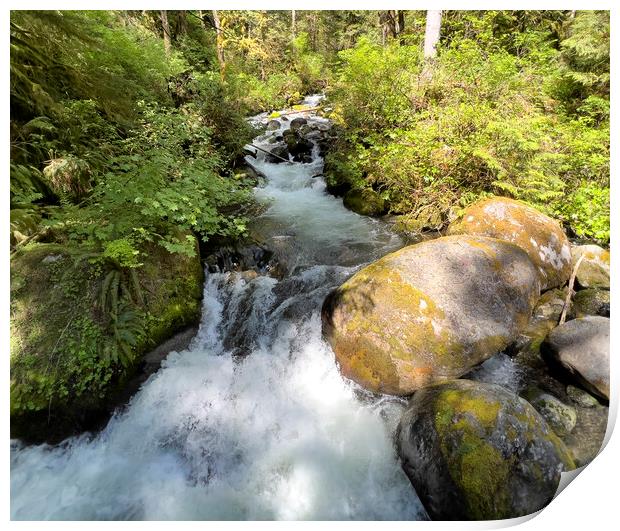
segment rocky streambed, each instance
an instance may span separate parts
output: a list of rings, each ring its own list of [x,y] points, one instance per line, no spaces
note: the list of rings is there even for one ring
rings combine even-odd
[[[450,227],[448,236],[409,245],[383,221],[355,214],[327,191],[323,177],[323,153],[330,145],[330,122],[314,113],[321,97],[309,97],[300,108],[252,119],[265,130],[253,141],[247,161],[263,179],[254,192],[264,211],[250,226],[257,244],[244,248],[222,249],[208,257],[200,329],[187,348],[170,352],[160,367],[100,433],[71,438],[56,446],[11,443],[11,510],[13,519],[477,519],[509,518],[537,511],[551,501],[562,471],[585,465],[595,457],[604,436],[608,400],[609,254],[596,247],[573,248],[557,222],[518,202],[499,197],[472,206]],[[583,253],[575,285],[578,289],[566,323],[558,327],[570,273]]]

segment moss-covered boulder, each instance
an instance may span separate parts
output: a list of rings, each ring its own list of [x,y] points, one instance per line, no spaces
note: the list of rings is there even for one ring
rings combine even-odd
[[[609,400],[610,370],[610,322],[609,318],[597,316],[589,316],[568,321],[554,329],[547,337],[541,346],[541,353],[551,364],[562,368],[588,390],[605,399]]]
[[[555,494],[562,471],[575,467],[564,445],[548,426],[543,418],[528,402],[497,385],[465,380],[455,380],[423,389],[415,393],[401,419],[397,433],[397,445],[403,468],[431,518],[439,520],[483,520],[511,518],[530,514],[545,507]]]
[[[139,369],[144,354],[179,330],[200,320],[203,272],[198,253],[193,257],[169,253],[160,246],[152,245],[144,249],[143,265],[134,271],[110,271],[105,265],[74,249],[56,244],[36,244],[27,247],[11,258],[11,436],[34,441],[61,439],[70,434],[91,428],[106,417],[113,408],[125,385]]]
[[[583,256],[578,269],[576,277],[578,283],[583,287],[589,287],[610,288],[610,252],[596,245],[582,245],[572,247],[572,259],[574,268],[579,259]]]
[[[333,349],[343,375],[376,392],[399,395],[411,394],[414,390],[436,382],[457,377],[506,347],[527,324],[534,304],[539,296],[538,276],[535,268],[524,251],[515,245],[495,239],[463,235],[444,237],[409,246],[388,255],[360,271],[326,298],[322,309],[323,332]]]
[[[377,217],[386,213],[386,205],[384,199],[376,192],[369,188],[361,190],[359,189],[353,189],[346,192],[343,198],[343,203],[345,207],[361,215]]]
[[[569,242],[559,223],[525,203],[502,197],[492,197],[478,202],[468,207],[462,214],[461,218],[449,225],[448,234],[466,234],[493,237],[514,243],[526,251],[539,271],[542,290],[562,286],[570,276],[571,268],[571,251]]]

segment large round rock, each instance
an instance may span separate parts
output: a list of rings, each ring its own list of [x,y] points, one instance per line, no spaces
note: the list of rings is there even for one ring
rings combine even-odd
[[[436,382],[457,377],[507,346],[526,325],[539,294],[538,274],[525,252],[515,245],[495,239],[471,236],[450,236],[416,244],[390,254],[361,270],[326,298],[322,313],[324,335],[333,348],[342,374],[375,392],[399,395],[411,394],[414,390]]]
[[[605,399],[609,399],[610,373],[610,318],[595,316],[588,316],[569,321],[552,330],[541,346],[542,353],[548,360],[561,366],[567,371],[588,390]]]
[[[530,514],[546,506],[555,494],[562,471],[575,467],[564,445],[548,426],[539,413],[525,400],[497,385],[465,380],[455,380],[423,389],[415,393],[401,419],[397,433],[397,444],[403,467],[418,495],[432,519],[443,520],[482,520],[511,518]]]
[[[465,209],[460,220],[450,225],[448,234],[467,234],[493,237],[514,243],[526,251],[539,271],[543,290],[563,285],[569,277],[571,270],[571,257],[570,244],[559,223],[530,206],[518,201],[502,197],[492,197],[478,202]]]

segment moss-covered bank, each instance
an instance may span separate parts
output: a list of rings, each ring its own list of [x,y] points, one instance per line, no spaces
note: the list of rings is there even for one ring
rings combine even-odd
[[[192,257],[169,253],[160,246],[150,245],[143,249],[142,266],[132,271],[120,270],[110,276],[110,269],[97,260],[66,246],[47,243],[28,246],[11,258],[11,436],[33,441],[46,440],[53,441],[94,426],[111,411],[127,382],[138,371],[144,354],[179,330],[200,320],[203,272],[198,252]]]

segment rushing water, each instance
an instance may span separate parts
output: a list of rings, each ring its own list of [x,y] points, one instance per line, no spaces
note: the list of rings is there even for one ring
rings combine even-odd
[[[264,275],[253,279],[231,272],[206,275],[201,328],[187,351],[170,353],[159,371],[148,380],[123,411],[116,414],[101,433],[72,438],[57,446],[27,446],[11,441],[11,514],[13,519],[381,519],[397,520],[425,518],[424,512],[397,459],[391,438],[404,404],[400,399],[369,396],[340,376],[331,350],[321,337],[320,307],[328,291],[351,275],[357,268],[403,244],[381,223],[347,211],[340,200],[327,194],[321,177],[322,163],[316,147],[312,164],[268,164],[260,153],[252,163],[266,175],[266,183],[255,191],[257,198],[270,206],[254,224],[254,229],[288,258],[288,275],[280,281]],[[268,149],[270,137],[282,133],[276,130],[256,139],[255,144]],[[235,356],[226,345],[244,343],[247,356]],[[305,103],[316,104],[316,97]]]

